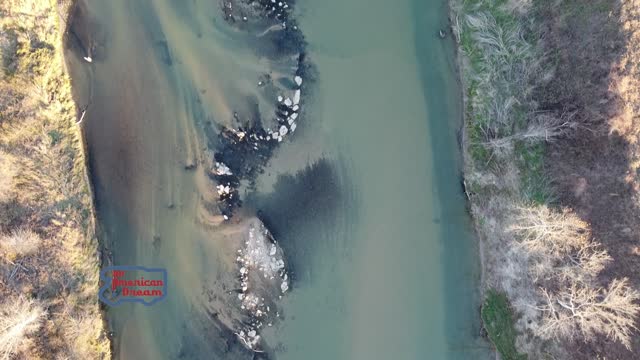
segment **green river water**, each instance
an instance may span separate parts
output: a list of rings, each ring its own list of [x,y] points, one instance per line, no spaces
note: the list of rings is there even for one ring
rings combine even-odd
[[[484,359],[492,356],[488,345],[480,336],[478,285],[481,271],[459,180],[461,161],[455,135],[461,121],[460,91],[456,79],[453,40],[438,38],[438,29],[447,29],[447,5],[445,0],[298,0],[295,13],[308,44],[308,56],[318,73],[303,107],[300,130],[280,146],[263,174],[257,179],[256,190],[245,194],[248,207],[262,210],[265,221],[283,248],[294,279],[291,291],[282,299],[282,320],[263,333],[273,358],[297,360],[354,359]],[[273,63],[254,52],[255,43],[229,28],[222,18],[218,1],[190,0],[88,0],[85,10],[94,28],[92,35],[100,45],[91,64],[71,58],[78,101],[89,105],[84,125],[103,241],[115,264],[167,268],[169,280],[168,297],[152,307],[130,304],[108,309],[107,314],[114,336],[114,353],[118,359],[251,359],[253,354],[229,340],[229,333],[210,320],[211,309],[204,290],[222,291],[214,284],[230,269],[224,232],[203,223],[202,204],[212,193],[201,165],[189,172],[184,166],[202,163],[207,145],[203,130],[210,118],[221,124],[231,117],[240,96],[252,92],[260,74],[288,72],[289,64]]]

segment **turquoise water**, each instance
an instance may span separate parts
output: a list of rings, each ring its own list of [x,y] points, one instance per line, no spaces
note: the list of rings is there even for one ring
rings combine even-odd
[[[320,74],[318,95],[310,121],[319,123],[313,134],[322,133],[326,154],[336,162],[340,178],[348,179],[347,197],[341,205],[345,212],[337,215],[332,226],[300,235],[320,244],[310,257],[312,273],[292,295],[287,310],[296,318],[286,321],[277,336],[288,348],[281,359],[488,359],[487,344],[480,340],[477,285],[479,278],[478,260],[459,180],[460,157],[455,138],[461,120],[459,91],[456,81],[452,40],[439,40],[437,30],[447,27],[445,1],[434,1],[328,0],[323,2],[304,0],[300,9],[302,25],[310,44],[311,56],[317,64]]]
[[[459,180],[460,156],[455,137],[461,120],[460,92],[456,80],[452,39],[439,39],[437,30],[448,27],[446,1],[404,0],[298,0],[295,13],[308,42],[308,57],[318,71],[303,106],[299,131],[279,148],[252,191],[246,191],[245,215],[258,209],[285,251],[293,278],[292,291],[282,299],[282,320],[263,332],[271,356],[277,359],[481,359],[490,357],[489,347],[480,337],[478,302],[479,264]],[[108,309],[115,336],[115,354],[120,359],[250,359],[251,355],[214,319],[215,305],[207,294],[215,294],[224,300],[225,292],[217,281],[229,275],[226,227],[209,225],[202,209],[212,192],[201,165],[194,171],[185,171],[185,165],[204,162],[208,143],[204,134],[208,121],[223,125],[239,105],[238,97],[253,92],[260,74],[290,72],[289,63],[272,63],[253,50],[255,44],[223,22],[218,1],[88,1],[88,11],[95,19],[94,38],[99,36],[103,50],[85,72],[93,94],[85,126],[103,238],[117,265],[164,266],[169,274],[169,297],[151,308],[134,305]]]

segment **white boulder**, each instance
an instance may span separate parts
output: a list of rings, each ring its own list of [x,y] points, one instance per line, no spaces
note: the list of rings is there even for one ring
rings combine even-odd
[[[297,105],[298,103],[299,105],[301,93],[299,89],[295,91],[294,95],[293,104]]]

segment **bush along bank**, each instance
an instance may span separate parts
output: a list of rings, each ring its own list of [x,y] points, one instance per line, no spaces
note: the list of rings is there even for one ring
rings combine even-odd
[[[99,274],[98,245],[95,234],[93,207],[86,171],[82,138],[76,122],[76,107],[72,100],[70,82],[66,72],[62,51],[64,24],[72,5],[70,1],[6,0],[0,2],[0,293],[0,358],[51,359],[110,359],[109,341],[103,329],[102,317],[97,298]]]
[[[504,359],[539,358],[574,358],[564,343],[583,343],[612,340],[629,347],[635,332],[634,323],[640,309],[638,305],[639,294],[624,277],[601,281],[599,275],[613,260],[607,251],[591,234],[590,224],[579,217],[573,209],[558,202],[545,161],[549,144],[561,142],[574,135],[578,126],[571,111],[547,111],[539,105],[540,90],[557,76],[545,44],[536,8],[544,3],[521,0],[453,0],[451,4],[453,31],[458,42],[460,67],[464,93],[465,118],[463,137],[465,164],[465,187],[471,203],[471,211],[480,243],[483,265],[483,282],[486,298],[482,314],[488,336]]]

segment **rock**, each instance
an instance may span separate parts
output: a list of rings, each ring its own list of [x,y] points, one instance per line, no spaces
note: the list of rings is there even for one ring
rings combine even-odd
[[[287,135],[288,131],[287,127],[283,125],[283,126],[280,127],[279,132],[281,136]]]
[[[294,122],[291,124],[290,131],[293,133],[295,130],[297,126],[298,125]]]
[[[227,195],[231,193],[231,189],[230,186],[219,185],[216,187],[219,195]]]
[[[294,80],[297,85],[300,86],[301,86],[301,85],[303,81],[303,79],[299,76],[295,76]]]
[[[293,103],[291,99],[290,98],[286,98],[284,101],[284,103],[286,106],[290,106],[294,104]]]
[[[194,162],[190,161],[188,162],[184,165],[184,169],[187,170],[192,170],[196,168],[196,164]]]
[[[301,93],[299,89],[297,89],[294,94],[294,97],[293,104],[295,104],[295,105],[299,104],[300,100]]]
[[[296,120],[298,116],[298,115],[297,113],[293,113],[290,117],[292,120]]]
[[[282,102],[283,101],[283,97],[282,96],[278,96],[277,98],[278,102]]]
[[[281,289],[284,294],[288,289],[289,288],[288,283],[287,281],[283,281],[281,284]]]
[[[288,119],[288,124],[290,125],[295,121],[291,118]]]
[[[293,106],[292,110],[294,111],[298,111],[299,109],[299,104],[298,106],[297,104]]]
[[[216,175],[232,175],[232,173],[229,168],[225,164],[220,162],[216,162],[215,165],[213,172]]]

